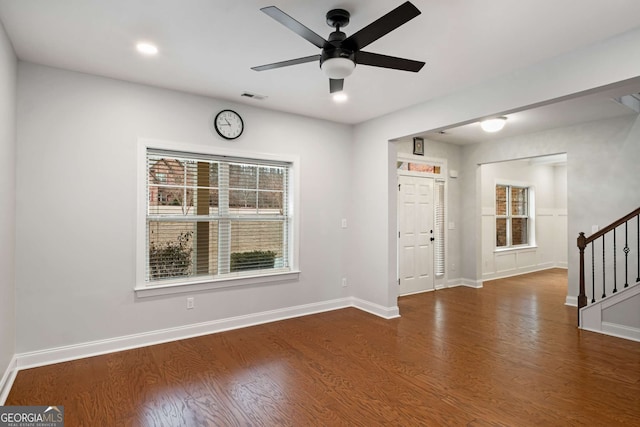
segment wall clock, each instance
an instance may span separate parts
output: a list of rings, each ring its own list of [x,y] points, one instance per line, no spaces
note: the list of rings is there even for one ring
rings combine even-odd
[[[226,139],[231,140],[238,138],[242,134],[244,127],[243,121],[240,115],[234,111],[226,109],[228,110],[223,110],[218,113],[215,118],[214,125],[216,132],[222,137]]]

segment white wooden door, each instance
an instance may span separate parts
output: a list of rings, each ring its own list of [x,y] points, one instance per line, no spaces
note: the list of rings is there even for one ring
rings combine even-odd
[[[399,295],[406,295],[434,289],[433,264],[433,232],[434,228],[433,207],[433,188],[434,182],[433,178],[417,177],[400,175],[398,180],[399,184],[398,211],[399,247]]]

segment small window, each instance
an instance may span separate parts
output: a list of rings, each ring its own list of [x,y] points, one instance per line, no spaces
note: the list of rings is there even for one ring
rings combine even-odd
[[[179,284],[208,279],[213,280],[290,271],[290,198],[289,189],[290,163],[174,152],[148,149],[146,159],[146,262],[144,278],[147,285]]]
[[[530,215],[529,211],[530,207],[530,192],[528,187],[524,187],[505,185],[496,185],[496,247],[501,248],[530,245]]]
[[[422,173],[440,175],[441,173],[441,166],[439,165],[424,163],[417,163],[406,161],[397,161],[397,169],[402,171],[406,171]]]

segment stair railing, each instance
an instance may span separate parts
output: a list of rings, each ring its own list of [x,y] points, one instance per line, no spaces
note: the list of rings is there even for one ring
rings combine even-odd
[[[580,322],[580,309],[588,305],[588,298],[586,290],[585,269],[585,250],[590,244],[591,264],[591,303],[607,297],[607,290],[610,290],[609,296],[618,292],[618,278],[624,279],[623,289],[629,287],[630,257],[632,270],[635,261],[637,273],[634,284],[640,282],[640,207],[627,215],[587,237],[581,231],[577,240],[579,252],[579,284],[578,307],[578,326]],[[618,241],[617,232],[624,235],[624,246],[620,255],[624,254],[624,274],[618,271]],[[597,286],[602,289],[602,298],[596,299],[596,278],[602,284]],[[600,256],[602,260],[600,265]]]

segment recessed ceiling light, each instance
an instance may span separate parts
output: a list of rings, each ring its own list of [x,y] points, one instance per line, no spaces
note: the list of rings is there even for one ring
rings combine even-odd
[[[480,123],[482,128],[486,132],[490,132],[490,133],[499,131],[503,129],[506,123],[507,118],[503,116],[499,117],[485,120]]]
[[[333,97],[334,102],[341,103],[346,102],[348,99],[348,97],[346,93],[342,92],[338,92],[334,94]]]
[[[151,56],[154,55],[158,53],[158,47],[153,44],[145,42],[141,42],[136,45],[136,48],[140,54]]]

